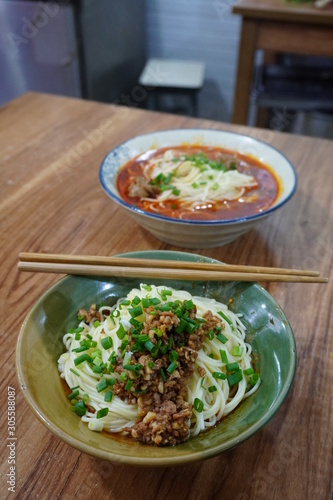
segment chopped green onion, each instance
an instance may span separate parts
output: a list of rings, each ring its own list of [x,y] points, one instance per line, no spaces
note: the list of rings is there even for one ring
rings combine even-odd
[[[252,368],[248,368],[243,370],[243,374],[247,376],[254,374],[254,370]]]
[[[204,404],[201,399],[197,398],[195,398],[193,405],[194,410],[200,413],[202,412],[204,408]]]
[[[154,345],[154,347],[150,352],[150,354],[154,357],[156,357],[157,356],[159,351],[159,347],[158,345]]]
[[[172,311],[172,307],[171,306],[167,304],[164,304],[160,306],[159,305],[157,309],[163,312],[166,311]]]
[[[146,309],[147,308],[151,305],[150,303],[150,299],[148,298],[143,298],[142,301],[142,307]]]
[[[162,346],[161,344],[160,351],[162,355],[166,354],[168,349],[166,345],[164,343]]]
[[[101,357],[102,354],[100,349],[98,349],[94,351],[91,354],[91,358],[94,359],[97,357]]]
[[[96,386],[96,389],[98,393],[102,392],[104,390],[108,387],[108,383],[106,379],[102,379]]]
[[[115,351],[112,351],[112,352],[109,357],[108,360],[109,361],[113,361],[117,358],[116,357]],[[117,364],[114,362],[113,362],[113,364]]]
[[[75,390],[70,394],[68,395],[68,399],[71,400],[75,398],[79,395],[79,390]]]
[[[149,336],[145,334],[141,335],[139,335],[137,339],[140,342],[147,342],[149,340]]]
[[[227,371],[230,372],[234,371],[239,370],[240,367],[239,366],[237,362],[231,362],[233,363],[228,363],[226,366]]]
[[[100,358],[98,354],[93,360],[93,364],[96,366],[101,366],[103,362],[101,358]]]
[[[169,358],[171,362],[177,361],[178,357],[178,355],[177,351],[173,350],[169,353]]]
[[[107,402],[111,402],[112,400],[112,395],[113,395],[111,391],[106,391],[104,397],[104,401]]]
[[[155,365],[153,361],[149,361],[147,364],[149,368],[153,368]]]
[[[137,306],[141,301],[140,297],[136,296],[135,296],[131,303],[133,307],[134,306]]]
[[[167,184],[165,185],[161,185],[160,188],[161,192],[163,192],[174,188],[174,186]]]
[[[232,323],[231,321],[222,311],[218,311],[218,313],[231,327]]]
[[[161,376],[164,382],[166,382],[166,376],[163,369],[161,367],[160,372]]]
[[[131,325],[133,325],[135,328],[134,333],[131,329],[131,333],[137,334],[138,331],[142,329],[143,324],[139,322],[139,321],[134,318],[131,318],[129,321]]]
[[[75,359],[74,362],[75,366],[77,366],[85,361],[90,362],[91,364],[92,360],[91,357],[86,353],[85,353]]]
[[[80,375],[77,371],[72,368],[70,368],[70,371],[75,374],[75,375],[80,377]]]
[[[132,380],[128,380],[125,386],[125,390],[130,390],[132,386],[133,382]]]
[[[208,386],[208,391],[212,393],[212,392],[216,392],[217,391],[217,387],[214,385],[209,387]]]
[[[98,328],[96,327],[100,326],[100,322],[97,320],[95,320],[93,324],[94,328]]]
[[[76,353],[85,351],[89,349],[90,347],[91,346],[84,345],[79,347],[78,347],[72,350],[72,352],[76,352]]]
[[[82,416],[85,415],[86,411],[86,409],[83,401],[79,401],[77,402],[76,402],[74,407],[75,411],[75,412],[78,416]]]
[[[94,365],[93,368],[93,373],[99,373],[99,374],[103,372],[104,368],[104,367],[96,365]]]
[[[103,408],[97,411],[97,413],[96,418],[99,419],[104,417],[108,415],[109,409],[107,408]]]
[[[259,374],[255,373],[254,373],[249,380],[249,385],[250,383],[251,387],[254,387],[258,381],[260,377],[259,378]]]
[[[132,355],[131,352],[126,351],[124,356],[123,365],[130,364],[131,359]]]
[[[190,333],[190,334],[194,332],[197,328],[198,327],[191,322],[189,322],[186,320],[185,332]]]
[[[123,367],[125,370],[139,372],[141,369],[142,371],[143,366],[142,364],[138,364],[132,365],[128,364],[130,365],[123,365]]]
[[[194,308],[194,304],[192,300],[188,300],[185,302],[185,306],[186,310],[189,310]]]
[[[188,317],[186,317],[186,322],[187,322],[195,326],[196,328],[198,325],[198,324],[196,320],[192,318]]]
[[[215,379],[225,380],[227,377],[225,373],[221,372],[213,372],[212,375]]]
[[[238,370],[233,373],[227,377],[228,383],[230,387],[238,383],[243,379],[242,372],[239,368]]]
[[[151,305],[155,306],[161,303],[160,298],[159,300],[156,296],[155,298],[150,299],[151,303]]]
[[[244,348],[240,346],[235,345],[237,346],[232,346],[232,355],[236,357],[238,357],[242,356]]]
[[[218,351],[220,352],[220,355],[222,363],[227,364],[228,362],[226,351],[222,350]]]
[[[81,339],[81,334],[79,333],[75,333],[75,340],[77,340],[77,341]]]
[[[182,333],[187,325],[187,322],[182,318],[181,317],[179,325],[175,328],[175,331],[178,333]]]
[[[116,333],[117,337],[121,340],[123,339],[126,334],[126,331],[123,325],[120,322],[120,325]]]
[[[152,352],[152,350],[157,346],[150,340],[148,340],[144,345],[146,349],[150,352]]]
[[[124,337],[120,347],[121,350],[124,350],[128,344],[129,342],[128,336],[126,334],[125,337]],[[122,357],[124,354],[123,352]]]
[[[111,337],[110,336],[104,337],[106,338],[101,339],[101,343],[102,347],[106,350],[112,348],[113,346],[113,341]]]
[[[214,332],[213,330],[209,330],[207,334],[207,338],[210,340],[213,340],[215,336]]]
[[[137,306],[133,308],[128,310],[128,311],[132,318],[138,317],[139,316],[143,314],[143,311],[141,306]]]
[[[178,366],[178,364],[174,361],[172,362],[171,362],[167,369],[167,372],[171,374],[175,371]]]
[[[127,380],[127,374],[124,372],[123,371],[120,375],[121,380],[123,381]]]
[[[143,286],[141,287],[147,291],[151,291],[152,289],[151,285],[147,285],[143,284],[140,286]]]
[[[124,299],[120,304],[125,306],[130,305],[130,300]]]
[[[225,344],[227,341],[228,340],[226,336],[221,333],[220,332],[217,336],[217,338],[221,343]]]

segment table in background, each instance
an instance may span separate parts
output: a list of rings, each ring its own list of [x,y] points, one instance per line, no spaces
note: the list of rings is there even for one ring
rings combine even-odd
[[[292,2],[281,0],[237,0],[232,9],[232,13],[242,15],[242,27],[239,51],[236,85],[233,112],[233,124],[246,124],[247,120],[255,52],[260,49],[271,53],[287,53],[314,56],[333,57],[333,6],[328,6],[324,9],[320,9],[306,3]]]
[[[65,499],[80,498],[145,499],[216,499],[233,500],[328,499],[332,486],[332,442],[333,341],[331,312],[333,284],[270,284],[266,287],[283,308],[294,330],[298,354],[298,362],[294,383],[286,400],[274,418],[248,441],[216,458],[170,469],[145,469],[126,466],[115,466],[75,450],[51,434],[38,420],[28,407],[20,391],[15,372],[15,345],[22,321],[35,301],[60,276],[17,272],[17,256],[20,251],[109,255],[134,250],[175,249],[158,240],[141,228],[102,192],[98,177],[99,165],[108,151],[131,136],[156,130],[183,127],[199,127],[237,131],[264,140],[282,151],[294,164],[299,177],[298,189],[292,200],[261,226],[227,246],[196,252],[231,263],[318,269],[324,275],[329,275],[332,265],[332,234],[333,206],[331,190],[333,146],[329,141],[152,112],[40,94],[27,94],[0,109],[1,172],[0,177],[0,235],[1,255],[0,284],[2,361],[1,374],[2,408],[7,408],[7,387],[14,387],[16,392],[16,498]],[[2,497],[15,498],[7,489],[6,475],[9,471],[7,419],[2,417],[1,465]]]

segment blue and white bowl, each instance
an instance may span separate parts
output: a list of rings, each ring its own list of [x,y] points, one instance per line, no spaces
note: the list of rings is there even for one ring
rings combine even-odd
[[[159,131],[135,137],[121,144],[107,154],[100,168],[100,180],[104,189],[111,199],[123,207],[132,218],[140,225],[159,239],[175,246],[187,248],[209,248],[225,245],[257,226],[260,222],[286,203],[293,195],[296,189],[297,179],[294,167],[286,157],[271,145],[245,135],[225,131],[205,129],[174,129],[172,130]],[[183,145],[184,143],[197,145],[221,147],[247,155],[253,156],[271,168],[279,179],[281,186],[280,194],[271,207],[265,211],[256,214],[229,220],[214,220],[200,221],[176,219],[148,212],[126,202],[120,197],[116,185],[116,179],[120,168],[126,163],[140,154],[152,149]]]

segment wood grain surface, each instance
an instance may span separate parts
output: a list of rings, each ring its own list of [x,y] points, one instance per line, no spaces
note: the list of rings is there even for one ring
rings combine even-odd
[[[285,0],[237,0],[232,7],[232,13],[242,15],[242,28],[238,59],[236,86],[234,98],[232,122],[236,124],[247,124],[249,101],[252,82],[253,63],[256,51],[261,50],[273,53],[288,53],[309,56],[333,57],[333,7],[332,3],[321,9],[309,3],[296,2]]]
[[[176,116],[41,94],[28,93],[0,109],[0,237],[1,259],[0,278],[1,298],[1,398],[3,410],[1,420],[1,498],[62,499],[163,499],[302,500],[307,499],[328,500],[332,493],[333,413],[333,371],[332,278],[327,285],[315,284],[272,283],[265,286],[284,310],[293,328],[296,340],[298,360],[294,383],[283,405],[271,421],[247,442],[213,459],[170,469],[147,469],[113,465],[81,453],[56,438],[36,418],[23,399],[16,376],[15,351],[18,332],[25,316],[38,297],[60,277],[54,275],[17,272],[17,258],[20,251],[110,255],[132,250],[165,249],[180,250],[160,242],[142,229],[105,195],[99,183],[98,172],[101,161],[110,149],[132,136],[161,129],[184,127],[200,127],[239,131],[269,143],[283,152],[294,164],[299,179],[297,191],[292,200],[257,229],[223,247],[195,252],[233,264],[241,264],[318,269],[324,276],[330,276],[333,256],[332,237],[333,223],[332,178],[333,143],[329,141]],[[8,491],[9,460],[7,409],[8,386],[14,388],[16,406],[15,493]]]
[[[274,20],[283,20],[289,22],[293,22],[311,24],[333,25],[333,5],[329,4],[323,8],[319,8],[311,2],[302,1],[280,0],[236,0],[233,6],[233,12],[247,17]]]

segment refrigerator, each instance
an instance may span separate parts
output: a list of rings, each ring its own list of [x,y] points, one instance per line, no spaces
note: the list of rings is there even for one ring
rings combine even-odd
[[[15,0],[0,0],[0,105],[30,90],[84,98],[104,102],[113,102],[119,100],[119,96],[131,91],[137,84],[138,78],[145,62],[145,0],[70,0],[47,1]]]

